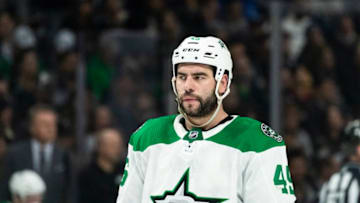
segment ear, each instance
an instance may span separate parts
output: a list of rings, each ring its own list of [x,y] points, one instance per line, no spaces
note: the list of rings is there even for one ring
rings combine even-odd
[[[219,90],[219,95],[223,95],[225,92],[227,88],[229,77],[227,74],[224,74],[220,81],[219,89],[218,92]]]

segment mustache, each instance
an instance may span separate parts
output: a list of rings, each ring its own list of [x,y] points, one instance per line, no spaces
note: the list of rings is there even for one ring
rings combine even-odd
[[[190,93],[185,93],[179,97],[179,99],[182,103],[184,97],[189,96],[190,97],[194,97],[196,99],[201,101],[201,97]]]

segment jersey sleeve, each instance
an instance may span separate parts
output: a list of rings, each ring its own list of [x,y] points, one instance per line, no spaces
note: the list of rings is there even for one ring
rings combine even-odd
[[[262,152],[256,153],[253,154],[250,160],[247,168],[245,172],[243,194],[244,202],[259,203],[267,202],[268,203],[293,203],[296,199],[294,194],[294,190],[288,164],[286,153],[286,149],[285,145],[283,146],[279,146],[273,147]]]
[[[143,165],[142,160],[141,153],[133,150],[133,146],[129,143],[128,150],[128,156],[127,156],[125,168],[123,176],[120,184],[119,189],[118,195],[116,203],[141,202],[143,186],[144,178],[142,167]]]
[[[265,202],[270,203],[293,203],[296,199],[287,158],[286,150],[286,146],[282,136],[278,134],[266,124],[255,121],[249,129],[251,136],[248,136],[248,141],[251,146],[248,151],[249,154],[244,173],[242,176],[243,186],[241,196],[245,203],[261,203]]]

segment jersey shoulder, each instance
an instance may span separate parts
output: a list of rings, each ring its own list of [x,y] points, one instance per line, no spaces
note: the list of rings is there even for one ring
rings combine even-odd
[[[226,145],[237,149],[243,152],[262,152],[274,147],[281,146],[285,145],[283,138],[267,125],[256,120],[251,118],[239,116],[227,126],[219,133],[211,138],[209,139],[218,143]]]
[[[173,125],[176,115],[170,115],[168,116],[164,116],[147,120],[143,125],[142,125],[131,135],[129,144],[132,145],[134,151],[144,151],[150,146],[157,144],[170,144],[180,139],[176,134]]]

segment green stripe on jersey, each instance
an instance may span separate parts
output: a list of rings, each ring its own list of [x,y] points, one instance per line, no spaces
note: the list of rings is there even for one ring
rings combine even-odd
[[[261,152],[276,146],[284,146],[285,144],[283,140],[281,139],[276,140],[270,135],[265,132],[261,130],[262,123],[256,120],[249,118],[239,116],[221,131],[217,134],[205,140],[214,142],[220,144],[235,148],[243,152],[247,152],[252,151],[257,152]],[[277,137],[282,137],[278,135],[274,132]]]
[[[243,152],[247,152],[251,151],[256,152],[261,152],[276,146],[285,146],[284,142],[281,136],[277,134],[269,127],[251,118],[243,117],[239,116],[217,134],[206,139],[206,140],[237,149]],[[133,151],[145,151],[150,146],[157,144],[171,144],[181,139],[176,133],[174,129],[174,121],[177,115],[171,115],[169,116],[164,116],[159,118],[151,119],[144,123],[138,130],[134,132],[130,139],[130,143],[133,147]]]
[[[129,142],[133,147],[133,151],[145,151],[147,147],[157,144],[171,144],[181,139],[177,136],[173,126],[173,123],[177,115],[170,115],[148,120],[136,131],[132,135]]]

